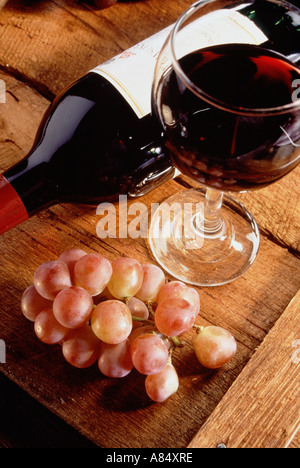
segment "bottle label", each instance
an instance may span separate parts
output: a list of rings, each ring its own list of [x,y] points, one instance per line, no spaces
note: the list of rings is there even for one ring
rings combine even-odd
[[[160,51],[167,37],[173,29],[173,24],[151,37],[145,40],[115,57],[100,65],[91,71],[99,74],[105,78],[114,85],[131,106],[140,119],[151,112],[151,92],[156,62]],[[238,12],[234,10],[221,10],[208,14],[205,18],[201,18],[189,25],[189,28],[193,28],[193,35],[195,38],[198,49],[202,47],[223,43],[240,42],[259,45],[267,39],[260,29],[249,19]],[[182,43],[183,48],[180,52],[182,57],[184,51],[184,47],[188,48],[191,53],[190,40],[188,44]]]
[[[3,175],[0,175],[0,235],[7,231],[29,218],[28,217],[28,213],[21,199],[17,193],[11,185],[6,179]]]
[[[155,66],[159,53],[168,35],[172,29],[172,25],[153,36],[127,50],[95,68],[92,71],[99,74],[111,82],[131,106],[140,119],[150,113],[151,107],[151,89]]]

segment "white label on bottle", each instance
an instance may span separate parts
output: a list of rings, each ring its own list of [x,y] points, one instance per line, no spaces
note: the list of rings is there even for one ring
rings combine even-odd
[[[151,107],[151,89],[155,66],[158,55],[169,33],[172,31],[173,24],[153,36],[136,45],[95,68],[92,71],[101,75],[114,85],[116,88],[128,102],[134,110],[139,118],[141,118],[150,113]]]
[[[173,28],[174,24],[145,40],[95,68],[91,71],[99,74],[111,82],[131,106],[140,119],[151,112],[151,92],[152,84],[156,62],[160,51],[167,37]],[[263,33],[252,21],[235,10],[219,10],[197,20],[188,26],[194,29],[193,34],[198,48],[224,43],[249,43],[258,45],[268,40]],[[188,44],[184,45],[184,41],[182,41],[182,50],[180,50],[180,57],[183,57],[184,49],[188,47],[186,53],[191,52],[190,34]]]

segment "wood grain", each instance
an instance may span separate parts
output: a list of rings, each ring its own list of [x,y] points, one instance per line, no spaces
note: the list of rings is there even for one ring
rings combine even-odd
[[[53,97],[67,85],[91,69],[174,22],[180,13],[184,11],[190,4],[190,0],[180,0],[166,4],[158,0],[146,0],[138,2],[121,3],[105,10],[98,10],[88,3],[79,4],[70,0],[41,0],[33,6],[31,2],[27,5],[21,0],[11,0],[1,13],[1,36],[0,65],[11,73],[32,84],[48,97]]]
[[[174,357],[180,378],[180,391],[164,405],[153,404],[145,395],[143,378],[134,372],[120,381],[104,378],[95,366],[82,372],[64,363],[59,346],[50,347],[42,344],[35,337],[32,326],[20,313],[20,299],[23,291],[31,283],[35,269],[44,261],[57,258],[63,250],[76,246],[101,253],[111,260],[121,255],[134,256],[142,262],[153,261],[146,239],[98,239],[97,224],[100,219],[95,207],[66,204],[56,205],[42,212],[0,237],[1,260],[0,265],[0,337],[7,345],[7,363],[0,366],[2,379],[12,381],[38,404],[28,406],[28,424],[32,418],[43,428],[46,416],[48,429],[65,430],[65,423],[100,447],[187,447],[191,442],[203,446],[225,441],[230,446],[300,446],[296,434],[297,421],[289,406],[298,394],[293,384],[298,367],[292,366],[288,354],[291,350],[291,340],[297,338],[297,309],[300,281],[299,243],[300,201],[299,168],[279,182],[258,192],[238,196],[257,218],[262,236],[261,246],[257,260],[245,275],[232,284],[216,288],[200,288],[201,312],[197,320],[200,325],[213,324],[223,326],[234,334],[238,343],[238,354],[223,370],[211,371],[200,368],[192,350],[192,333],[187,334],[185,347],[177,350]],[[42,116],[53,97],[70,82],[90,69],[171,23],[191,2],[187,0],[144,0],[139,2],[119,3],[105,10],[96,10],[91,4],[65,0],[30,2],[11,0],[0,13],[0,78],[6,82],[6,104],[0,104],[0,172],[22,158],[29,151]],[[139,200],[149,207],[191,183],[182,178],[165,184]],[[223,427],[222,414],[227,421],[230,414],[237,415],[239,424],[222,433],[217,441],[211,434],[206,437],[206,428]],[[4,427],[6,417],[0,420],[0,437],[5,445],[23,445],[18,437],[13,441]],[[17,394],[3,390],[7,409],[12,411]],[[235,408],[257,421],[257,429],[236,412]],[[249,397],[245,390],[260,392],[260,398]],[[275,390],[270,395],[271,407],[266,398],[266,390]],[[40,405],[52,411],[39,414]],[[58,446],[54,437],[48,445]],[[253,432],[248,434],[248,427],[253,427]]]
[[[31,148],[34,137],[43,115],[49,105],[49,101],[43,97],[31,87],[5,73],[0,71],[0,79],[4,80],[6,87],[6,100],[5,104],[0,104],[0,171],[2,172],[25,157]]]
[[[295,449],[300,447],[300,430],[299,428],[295,435],[292,439],[288,447],[289,448],[293,448]]]

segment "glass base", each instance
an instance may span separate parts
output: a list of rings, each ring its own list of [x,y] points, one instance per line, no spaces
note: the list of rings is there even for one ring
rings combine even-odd
[[[259,230],[255,220],[252,215],[243,205],[227,195],[224,195],[223,202],[217,217],[213,222],[204,220],[204,210],[206,195],[205,189],[190,189],[176,194],[168,198],[161,204],[152,217],[148,238],[151,250],[156,260],[163,269],[175,278],[189,284],[199,286],[217,286],[232,282],[246,272],[256,258],[260,242]]]

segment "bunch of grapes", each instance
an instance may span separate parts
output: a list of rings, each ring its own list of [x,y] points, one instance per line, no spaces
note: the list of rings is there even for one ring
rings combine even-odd
[[[178,390],[179,384],[178,374],[172,362],[172,351],[183,343],[179,337],[194,327],[197,331],[194,343],[195,356],[203,366],[214,369],[223,366],[233,357],[236,351],[236,341],[229,332],[217,326],[199,327],[195,325],[195,320],[200,310],[200,299],[197,290],[179,281],[167,282],[164,272],[155,264],[142,264],[134,258],[121,257],[111,262],[98,253],[87,253],[83,250],[74,248],[66,251],[56,260],[46,262],[40,265],[34,273],[33,284],[24,291],[21,302],[21,308],[25,317],[34,323],[34,330],[37,337],[43,342],[51,345],[60,344],[63,356],[69,364],[78,368],[86,368],[97,362],[102,375],[113,378],[120,378],[126,376],[134,369],[145,376],[145,388],[148,396],[155,402],[163,402]]]

